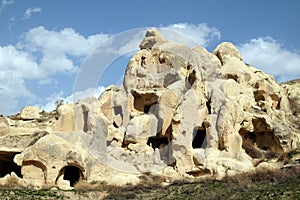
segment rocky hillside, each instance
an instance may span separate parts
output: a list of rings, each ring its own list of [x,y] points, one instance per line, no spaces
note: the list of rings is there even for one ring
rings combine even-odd
[[[182,179],[195,179],[212,176],[219,179],[224,177],[265,168],[276,169],[299,163],[299,155],[293,155],[288,159],[276,159],[282,154],[300,147],[300,118],[299,114],[300,102],[299,95],[300,87],[299,80],[279,85],[273,77],[244,62],[239,51],[232,43],[226,42],[222,43],[211,53],[202,47],[189,48],[182,44],[164,40],[162,35],[155,29],[149,29],[140,45],[140,50],[129,61],[124,77],[124,85],[108,87],[98,99],[88,98],[73,104],[60,105],[56,110],[50,113],[40,112],[38,108],[28,106],[23,108],[20,113],[14,116],[0,118],[0,176],[0,184],[5,185],[12,181],[24,187],[41,188],[47,186],[57,186],[64,189],[72,188],[79,180],[90,182],[104,182],[115,185],[136,184],[141,182],[141,176],[147,174],[163,176],[166,183]]]

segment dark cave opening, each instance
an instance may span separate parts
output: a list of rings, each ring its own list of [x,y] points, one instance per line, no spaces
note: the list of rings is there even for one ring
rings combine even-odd
[[[205,142],[206,136],[206,129],[202,127],[196,127],[195,126],[193,135],[194,137],[192,142],[192,146],[194,149],[199,148],[204,148],[206,144],[206,140]]]
[[[14,172],[18,177],[23,178],[21,171],[21,166],[19,166],[13,161],[14,157],[17,153],[13,152],[5,152],[1,153],[0,151],[0,178],[4,177],[5,176]]]
[[[196,79],[196,73],[194,69],[189,75],[188,78],[189,88],[192,87]]]
[[[211,103],[211,99],[210,97],[206,103],[206,105],[208,112],[208,114],[212,114],[212,110],[211,105],[212,101]]]
[[[70,181],[70,186],[73,187],[74,187],[74,186],[83,176],[82,172],[78,167],[74,166],[67,166],[63,168],[64,172],[63,179],[66,180]]]
[[[149,113],[149,111],[151,107],[151,105],[145,105],[144,108],[144,113]]]
[[[86,132],[88,131],[88,111],[83,111],[83,116],[84,122],[83,131]]]
[[[147,143],[147,145],[151,146],[153,149],[158,148],[158,149],[163,145],[167,145],[169,142],[168,137],[161,137],[155,136],[153,137],[149,137]]]

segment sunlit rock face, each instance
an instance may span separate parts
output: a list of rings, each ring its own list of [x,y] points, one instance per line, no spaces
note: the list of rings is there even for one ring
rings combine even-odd
[[[164,40],[162,34],[155,29],[150,29],[141,43],[140,50],[129,61],[124,77],[123,86],[109,86],[98,99],[90,98],[71,104],[60,105],[55,111],[49,113],[41,112],[35,107],[25,107],[19,115],[0,118],[0,134],[1,140],[0,153],[1,175],[0,184],[5,184],[10,173],[14,172],[13,176],[18,176],[19,184],[40,188],[46,185],[56,185],[64,189],[70,189],[81,179],[89,181],[105,181],[111,184],[122,185],[129,183],[138,184],[140,174],[150,173],[164,176],[173,180],[184,178],[195,178],[212,175],[218,178],[243,172],[254,170],[258,163],[263,161],[264,155],[268,153],[282,153],[300,147],[299,126],[295,125],[300,121],[296,107],[300,105],[298,96],[299,84],[288,84],[278,85],[273,77],[244,62],[238,49],[231,43],[225,42],[218,45],[212,54],[200,46],[189,48],[182,44]]]

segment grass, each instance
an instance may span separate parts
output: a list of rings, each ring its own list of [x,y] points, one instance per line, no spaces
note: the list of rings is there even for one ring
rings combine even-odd
[[[163,181],[162,177],[145,174],[141,177],[141,184],[135,186],[129,185],[122,187],[110,186],[102,182],[97,182],[89,183],[82,181],[75,185],[75,190],[71,191],[44,189],[40,190],[16,189],[0,189],[0,199],[56,199],[142,199],[150,200],[159,199],[244,199],[278,199],[282,200],[289,199],[299,199],[300,195],[300,167],[293,167],[274,171],[270,170],[262,170],[251,173],[245,173],[231,177],[227,177],[219,181],[212,178],[196,182],[188,182],[182,181],[176,182],[163,188],[160,183]]]
[[[199,182],[194,182],[190,183],[186,182],[178,182],[166,187],[144,187],[142,188],[138,186],[130,188],[124,188],[116,190],[112,190],[105,199],[150,199],[148,200],[157,199],[231,199],[299,199],[300,195],[300,168],[293,168],[289,169],[285,169],[276,171],[266,170],[253,173],[247,173],[225,178],[221,181],[211,179]]]
[[[19,189],[11,189],[9,190],[5,189],[1,189],[0,192],[0,199],[10,200],[25,200],[29,199],[33,200],[48,199],[67,199],[68,197],[58,192],[50,190],[37,190]]]

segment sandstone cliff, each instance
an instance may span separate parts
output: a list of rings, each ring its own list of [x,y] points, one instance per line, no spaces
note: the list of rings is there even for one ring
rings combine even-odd
[[[124,85],[108,87],[98,99],[90,98],[71,104],[62,105],[50,113],[41,112],[36,107],[26,107],[16,116],[0,117],[0,166],[1,174],[0,184],[5,184],[11,176],[17,175],[19,184],[38,188],[47,185],[55,185],[67,189],[81,179],[89,181],[104,181],[111,184],[122,185],[128,183],[138,183],[140,174],[149,173],[163,176],[168,180],[214,176],[221,178],[225,176],[253,170],[257,167],[282,167],[282,164],[266,162],[266,155],[283,153],[300,147],[299,106],[299,96],[300,86],[298,81],[279,85],[273,77],[244,62],[240,53],[234,45],[228,42],[220,43],[212,53],[201,47],[188,48],[182,44],[164,40],[162,35],[155,29],[149,29],[140,45],[140,50],[129,61],[124,77]]]

